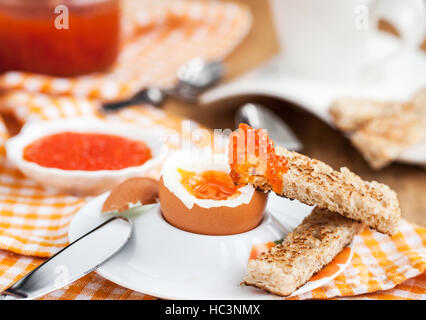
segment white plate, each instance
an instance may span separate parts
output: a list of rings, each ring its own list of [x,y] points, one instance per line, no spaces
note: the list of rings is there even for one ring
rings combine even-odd
[[[293,103],[318,117],[330,125],[334,126],[328,111],[330,104],[336,97],[347,96],[385,100],[405,101],[409,99],[419,90],[426,86],[426,54],[420,50],[407,50],[383,64],[381,69],[370,79],[366,79],[345,83],[336,83],[317,81],[299,77],[291,73],[282,58],[278,57],[273,59],[257,69],[229,83],[217,87],[207,92],[201,96],[201,103],[207,105],[222,100],[234,97],[248,95],[259,95],[277,98]],[[426,141],[399,155],[399,160],[406,163],[426,165]],[[381,33],[377,33],[374,43],[378,48],[378,52],[390,51],[398,45],[398,40],[391,36]]]
[[[161,215],[159,205],[155,205],[150,209],[136,215],[132,218],[135,229],[129,243],[117,254],[98,269],[98,273],[109,280],[130,289],[165,299],[274,299],[279,298],[258,289],[239,285],[244,275],[252,245],[281,239],[292,230],[311,212],[312,208],[299,203],[271,195],[268,203],[266,217],[258,227],[246,233],[228,236],[206,236],[182,231],[168,224]],[[101,209],[108,193],[95,198],[81,209],[75,216],[69,228],[69,240],[73,241],[108,218],[100,214]],[[351,248],[351,256],[345,265],[341,265],[339,271],[330,277],[310,282],[293,294],[300,294],[318,287],[335,277],[349,264],[352,254]]]

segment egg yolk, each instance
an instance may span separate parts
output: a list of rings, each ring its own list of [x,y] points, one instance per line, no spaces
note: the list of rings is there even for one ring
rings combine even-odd
[[[212,170],[205,171],[198,174],[194,172],[188,171],[178,168],[178,171],[182,178],[181,183],[189,193],[199,199],[221,200],[225,200],[231,197],[239,194],[238,188],[240,187],[234,184],[230,175],[224,172]]]

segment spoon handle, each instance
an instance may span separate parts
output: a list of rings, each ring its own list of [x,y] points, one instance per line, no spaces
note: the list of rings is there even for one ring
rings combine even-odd
[[[140,104],[147,104],[157,106],[161,106],[165,99],[165,95],[161,89],[155,88],[147,88],[140,91],[132,97],[130,99],[113,102],[104,103],[102,106],[102,110],[106,112],[117,111],[129,106]]]

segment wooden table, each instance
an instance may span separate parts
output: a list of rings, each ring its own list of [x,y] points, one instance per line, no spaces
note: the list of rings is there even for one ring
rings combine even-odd
[[[304,145],[304,153],[310,156],[326,162],[335,168],[345,166],[367,180],[375,180],[387,184],[397,192],[400,200],[403,218],[411,222],[426,226],[426,170],[417,167],[399,164],[394,164],[380,171],[375,171],[371,169],[359,153],[342,134],[313,116],[302,111],[295,106],[277,100],[253,96],[232,100],[220,105],[213,105],[203,109],[170,100],[164,108],[169,111],[184,115],[212,128],[233,128],[233,117],[236,108],[245,102],[256,102],[261,103],[269,107],[279,114],[289,125],[293,129]],[[226,81],[255,67],[278,52],[278,48],[269,11],[268,2],[264,0],[242,0],[237,2],[248,4],[251,8],[254,16],[254,22],[251,32],[242,44],[229,57],[226,62],[228,71]],[[392,32],[396,31],[389,25],[383,22],[381,27]],[[423,46],[426,51],[426,41]]]

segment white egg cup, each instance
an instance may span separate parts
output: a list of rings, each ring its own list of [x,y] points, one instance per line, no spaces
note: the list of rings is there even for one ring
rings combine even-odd
[[[53,188],[63,192],[82,195],[95,194],[99,194],[132,177],[146,176],[152,168],[158,165],[167,152],[161,137],[162,133],[160,129],[153,129],[145,130],[129,124],[103,121],[96,118],[74,118],[70,119],[30,122],[24,126],[19,134],[6,142],[7,159],[24,174],[49,188]],[[98,170],[94,171],[76,170],[66,170],[55,168],[44,167],[36,163],[25,160],[23,154],[25,147],[29,145],[40,138],[62,132],[100,133],[105,134],[114,135],[139,141],[146,143],[152,152],[152,158],[140,166],[130,167],[118,170]]]

